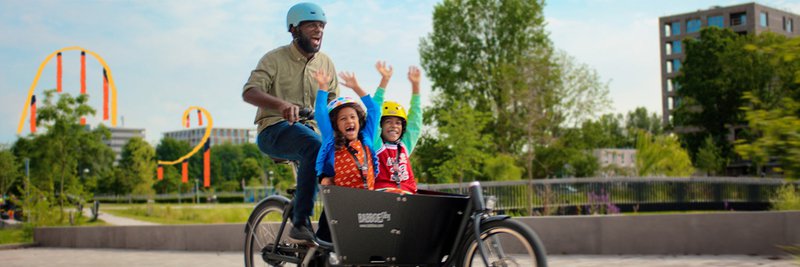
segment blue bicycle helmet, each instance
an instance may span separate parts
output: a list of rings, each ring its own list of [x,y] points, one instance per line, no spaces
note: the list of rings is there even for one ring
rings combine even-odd
[[[292,27],[297,26],[304,21],[320,21],[326,24],[327,22],[325,14],[321,7],[313,3],[298,3],[290,8],[287,15],[287,30],[290,31]]]

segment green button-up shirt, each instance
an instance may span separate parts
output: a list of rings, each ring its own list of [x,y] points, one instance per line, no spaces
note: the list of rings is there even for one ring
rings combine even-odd
[[[262,57],[243,88],[243,92],[253,88],[301,107],[306,107],[313,110],[318,86],[313,76],[317,70],[322,69],[332,77],[329,87],[333,89],[329,95],[327,103],[336,98],[339,92],[338,87],[338,80],[333,62],[327,55],[318,51],[310,60],[303,56],[292,43],[275,49],[269,52]],[[278,110],[259,107],[254,121],[258,126],[259,133],[267,127],[284,120],[280,111]],[[314,119],[307,122],[317,128]]]

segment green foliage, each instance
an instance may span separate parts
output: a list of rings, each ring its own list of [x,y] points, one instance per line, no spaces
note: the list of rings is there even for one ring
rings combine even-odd
[[[780,187],[773,198],[770,199],[771,205],[771,209],[780,211],[793,210],[793,211],[800,210],[800,190],[797,190],[796,186],[792,184],[787,183]]]
[[[435,6],[433,17],[434,31],[422,40],[420,46],[421,63],[433,84],[433,104],[425,113],[425,122],[438,128],[422,138],[417,151],[426,151],[411,158],[419,181],[432,182],[447,182],[462,179],[464,175],[477,179],[492,179],[491,168],[482,167],[486,159],[508,154],[515,158],[515,164],[523,165],[531,178],[536,147],[547,147],[555,139],[553,135],[562,125],[580,123],[608,104],[607,85],[601,82],[596,72],[584,64],[580,64],[564,53],[554,53],[544,27],[543,1],[512,0],[508,1],[488,0],[454,1],[447,0]],[[487,117],[484,123],[474,124],[477,110],[484,114],[476,117]],[[452,124],[465,124],[462,131],[455,128]],[[478,144],[471,142],[481,139],[492,140]],[[465,140],[466,144],[456,140]]]
[[[761,166],[774,157],[781,163],[782,167],[779,171],[783,171],[788,178],[796,179],[800,173],[800,115],[800,102],[789,98],[783,98],[778,107],[769,109],[763,107],[762,102],[755,96],[749,93],[744,96],[752,102],[752,106],[744,108],[750,128],[756,137],[753,141],[738,140],[735,151],[745,158],[752,160]]]
[[[740,127],[751,121],[748,117],[748,110],[780,108],[784,98],[800,99],[796,74],[800,72],[800,61],[787,59],[796,59],[797,49],[791,45],[799,43],[784,36],[767,32],[759,35],[739,35],[728,29],[709,28],[702,29],[700,39],[685,41],[686,55],[681,72],[676,80],[678,87],[677,94],[682,103],[675,112],[674,127],[690,130],[680,135],[682,143],[686,145],[693,159],[697,162],[700,148],[704,146],[706,136],[710,135],[719,149],[722,159],[735,160],[735,152],[742,153],[757,157],[750,148],[738,148],[734,151],[733,143],[727,141],[733,129],[739,144],[751,143],[759,137],[760,132],[752,133],[753,125],[749,129]]]
[[[700,148],[696,156],[696,164],[697,168],[704,171],[709,175],[714,175],[722,172],[726,164],[726,159],[721,156],[722,151],[710,135],[704,141],[703,145]]]
[[[19,179],[22,175],[20,171],[21,165],[14,154],[9,150],[0,148],[0,197],[6,195],[12,187],[17,183]]]
[[[489,157],[485,159],[483,170],[484,175],[488,176],[486,180],[497,181],[504,181],[519,180],[522,179],[523,169],[515,165],[515,161],[513,157],[509,155],[501,154],[495,157]]]
[[[626,118],[626,128],[629,133],[636,133],[637,130],[642,130],[654,134],[660,134],[663,132],[661,118],[658,114],[654,113],[648,114],[646,107],[638,107],[632,111],[628,112]],[[629,134],[629,136],[635,136],[635,134]]]
[[[138,195],[154,195],[153,185],[156,171],[155,150],[152,146],[138,136],[129,140],[129,142],[123,147],[119,164],[120,171],[118,178],[120,179],[119,184],[121,192],[129,192]]]
[[[109,137],[109,130],[102,126],[91,131],[78,123],[81,117],[94,114],[94,110],[86,104],[88,96],[83,94],[75,98],[66,93],[59,94],[55,103],[56,90],[46,90],[37,114],[37,124],[41,126],[41,132],[20,138],[14,143],[12,150],[17,159],[30,158],[30,187],[31,195],[25,199],[23,206],[27,215],[33,218],[34,225],[51,225],[65,222],[66,216],[63,209],[91,197],[91,193],[99,180],[107,179],[106,175],[112,175],[113,152],[102,142]]]
[[[20,228],[0,228],[0,245],[7,244],[29,243],[33,243],[32,235],[29,235],[26,231],[26,229]]]
[[[487,114],[471,108],[462,104],[457,104],[452,107],[454,109],[439,115],[442,119],[439,126],[439,130],[443,137],[440,144],[446,147],[452,152],[452,156],[445,160],[433,170],[434,174],[459,183],[466,181],[479,180],[482,175],[481,166],[484,162],[487,156],[485,152],[487,145],[491,143],[490,136],[481,133],[489,119]],[[446,125],[441,122],[448,122]]]
[[[173,206],[165,205],[153,205],[149,207],[142,205],[138,205],[122,209],[108,210],[106,211],[118,216],[130,217],[135,219],[163,224],[205,224],[228,223],[241,223],[246,222],[249,216],[252,211],[252,207],[220,205],[215,205],[211,207]]]
[[[678,140],[674,136],[668,135],[654,135],[644,132],[640,132],[637,139],[637,146],[636,167],[640,176],[658,176],[683,177],[691,175],[694,171],[689,157],[686,151],[680,147]]]

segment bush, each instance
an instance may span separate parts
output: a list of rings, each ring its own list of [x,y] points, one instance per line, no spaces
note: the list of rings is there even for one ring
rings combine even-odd
[[[772,210],[800,210],[800,193],[797,189],[793,184],[786,184],[779,188],[774,198],[771,198]]]

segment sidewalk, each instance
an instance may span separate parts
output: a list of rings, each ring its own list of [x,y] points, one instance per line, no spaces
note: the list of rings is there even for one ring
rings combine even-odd
[[[89,267],[112,266],[116,267],[141,266],[184,266],[205,267],[243,266],[243,253],[226,252],[222,253],[206,252],[179,252],[123,250],[28,248],[12,250],[0,250],[0,260],[4,267],[27,266],[31,267],[58,266],[85,266]],[[636,266],[665,267],[723,266],[738,267],[748,267],[752,266],[769,267],[783,267],[800,266],[788,257],[772,258],[761,256],[727,255],[717,256],[704,255],[696,256],[639,256],[631,255],[609,256],[583,255],[555,255],[549,257],[549,266],[589,267],[596,266],[632,267]]]
[[[105,212],[101,209],[98,215],[98,219],[107,223],[110,225],[130,226],[151,225],[159,225],[155,223],[148,222],[127,218],[115,216]],[[85,217],[91,218],[92,214],[91,213],[91,209],[83,209],[83,213]]]

